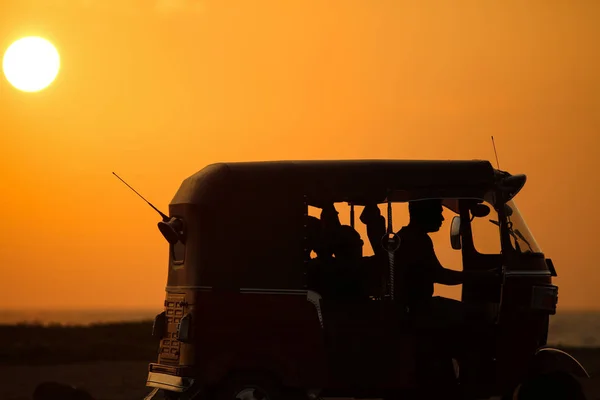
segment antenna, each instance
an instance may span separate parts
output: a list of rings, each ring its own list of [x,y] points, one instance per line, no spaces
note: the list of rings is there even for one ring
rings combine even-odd
[[[498,157],[494,140],[494,136],[492,134],[491,138],[493,146],[495,156],[497,165],[497,168],[500,169],[500,167]]]
[[[120,177],[114,172],[111,173],[114,175],[120,180],[135,193],[141,198],[151,207],[160,214],[163,219],[164,223],[170,221],[170,218],[159,210],[153,205],[134,189],[128,184]]]

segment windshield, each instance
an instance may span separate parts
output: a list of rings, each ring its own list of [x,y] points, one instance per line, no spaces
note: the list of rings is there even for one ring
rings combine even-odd
[[[507,211],[507,217],[508,227],[512,245],[515,250],[521,253],[542,253],[540,248],[529,229],[516,204],[513,200],[506,203]]]

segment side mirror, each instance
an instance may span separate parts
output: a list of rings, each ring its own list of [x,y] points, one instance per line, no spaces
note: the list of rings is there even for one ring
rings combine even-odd
[[[455,250],[459,250],[462,248],[461,243],[460,228],[461,224],[461,220],[460,216],[455,216],[452,220],[450,231],[450,237],[451,247]]]
[[[504,193],[506,197],[505,201],[509,201],[513,199],[521,190],[524,186],[527,180],[526,175],[522,174],[514,175],[503,179],[500,184],[499,189]]]
[[[159,230],[165,239],[172,245],[180,241],[184,242],[184,228],[183,221],[178,218],[171,218],[168,222],[162,221],[158,223]]]

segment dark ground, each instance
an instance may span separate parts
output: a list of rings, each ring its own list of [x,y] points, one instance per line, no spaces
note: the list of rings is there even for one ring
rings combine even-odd
[[[151,337],[152,323],[148,322],[94,325],[87,327],[76,327],[25,325],[0,326],[0,400],[29,400],[34,387],[42,381],[51,380],[67,383],[86,388],[99,400],[141,400],[150,391],[145,386],[148,363],[156,359],[158,343]],[[592,376],[587,389],[589,400],[600,400],[600,377],[600,357],[600,348],[571,348],[566,350],[581,362]]]

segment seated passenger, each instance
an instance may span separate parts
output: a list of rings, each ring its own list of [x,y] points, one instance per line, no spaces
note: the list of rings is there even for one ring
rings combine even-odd
[[[381,215],[381,211],[376,203],[366,205],[359,218],[361,222],[366,225],[367,235],[368,238],[373,251],[376,257],[387,257],[387,251],[382,245],[382,239],[386,232],[386,219]]]
[[[321,225],[321,239],[323,247],[327,248],[329,258],[333,253],[333,249],[334,243],[338,234],[338,231],[341,225],[337,211],[333,202],[323,205],[320,217]]]
[[[333,262],[329,268],[330,274],[329,284],[333,287],[334,295],[339,298],[349,298],[356,299],[365,297],[365,288],[363,276],[363,242],[358,232],[350,226],[346,225],[341,225],[337,231],[333,244],[334,258]]]
[[[328,272],[324,265],[326,263],[331,263],[333,259],[333,249],[334,243],[340,224],[338,213],[333,203],[329,203],[323,206],[320,219],[312,216],[307,216],[305,223],[305,259],[310,261],[307,265],[307,285],[310,290],[314,290],[324,295],[327,289]],[[311,254],[314,250],[316,257],[311,260]]]
[[[367,288],[374,285],[370,276],[365,276],[364,271],[374,269],[367,266],[370,260],[362,257],[364,243],[359,234],[353,227],[341,224],[333,202],[323,206],[320,220],[314,217],[310,216],[307,223],[307,252],[315,251],[317,257],[311,260],[307,266],[308,281],[309,289],[318,291],[324,296],[333,296],[341,298],[364,296],[368,292]]]
[[[306,283],[309,290],[313,290],[322,294],[324,286],[323,265],[322,261],[332,259],[333,251],[324,244],[321,220],[312,216],[306,216],[305,229],[304,258],[307,262],[306,267]],[[313,250],[316,255],[315,259],[311,257]]]
[[[304,256],[308,259],[311,258],[311,252],[314,251],[317,258],[326,258],[331,257],[333,253],[324,242],[323,237],[323,230],[321,221],[317,218],[312,216],[307,216],[305,231],[305,252],[308,253]]]
[[[307,216],[305,236],[306,237],[305,250],[308,254],[306,258],[310,258],[310,253],[314,251],[318,259],[330,259],[333,255],[332,245],[340,225],[338,214],[333,203],[329,203],[323,207],[320,219],[312,216]]]
[[[335,258],[342,262],[353,263],[357,261],[360,261],[363,255],[363,247],[364,243],[359,234],[353,227],[346,225],[341,225],[337,231],[333,243],[333,248],[332,248]]]
[[[333,202],[328,202],[322,206],[322,210],[321,212],[320,219],[322,222],[324,229],[327,230],[331,229],[334,230],[340,227],[341,225],[339,218],[339,213],[337,211]]]

